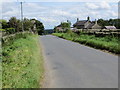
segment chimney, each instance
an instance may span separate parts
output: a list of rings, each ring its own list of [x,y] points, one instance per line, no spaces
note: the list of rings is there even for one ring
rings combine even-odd
[[[88,15],[87,20],[90,21],[90,17]]]
[[[79,20],[79,18],[77,18],[77,23]]]
[[[95,24],[97,24],[97,20],[95,18]]]

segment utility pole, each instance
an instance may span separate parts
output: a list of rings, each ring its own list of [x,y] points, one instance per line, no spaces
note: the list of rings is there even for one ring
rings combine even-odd
[[[22,27],[22,31],[24,32],[23,21],[23,11],[22,2],[20,2],[21,6],[21,19],[22,25],[21,23]]]

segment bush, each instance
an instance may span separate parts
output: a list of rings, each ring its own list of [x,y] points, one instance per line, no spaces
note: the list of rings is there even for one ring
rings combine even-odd
[[[0,31],[5,31],[5,29],[0,29]]]
[[[6,33],[9,34],[14,34],[15,32],[15,28],[6,28]]]

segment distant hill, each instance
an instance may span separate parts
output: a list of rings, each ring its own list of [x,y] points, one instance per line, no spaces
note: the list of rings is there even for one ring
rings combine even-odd
[[[54,33],[54,29],[45,29],[44,32],[45,36],[46,34],[50,34]]]

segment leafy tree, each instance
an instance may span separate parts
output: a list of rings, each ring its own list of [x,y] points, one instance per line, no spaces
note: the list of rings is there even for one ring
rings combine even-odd
[[[58,32],[57,27],[56,25],[54,28],[54,32],[58,33],[56,32]]]
[[[8,23],[10,28],[15,28],[16,33],[17,32],[22,31],[20,30],[21,28],[21,21],[19,20],[15,17],[11,17]]]
[[[9,28],[8,27],[8,22],[6,20],[2,19],[0,21],[0,28],[3,29]]]
[[[114,26],[119,29],[120,29],[120,19],[111,19],[107,20],[99,19],[98,22],[98,24],[102,26],[102,27],[106,26],[110,26],[108,25],[113,26]]]
[[[34,25],[31,20],[30,20],[26,18],[24,18],[23,22],[23,26],[25,31],[29,31],[33,26]]]
[[[116,28],[120,29],[120,19],[113,19],[111,22]]]
[[[9,21],[9,27],[11,27],[16,28],[17,22],[17,21],[16,17],[11,17]]]
[[[104,28],[104,26],[108,26],[109,25],[107,20],[99,19],[98,22],[98,24]]]
[[[68,28],[70,28],[70,24],[65,22],[61,23],[61,25],[63,29]]]
[[[61,25],[63,29],[70,29],[70,25],[72,25],[68,22],[62,22]]]
[[[17,32],[22,31],[22,24],[20,23],[22,23],[18,18],[17,22],[16,29]]]
[[[35,23],[37,31],[39,35],[43,35],[41,34],[44,33],[44,27],[43,23],[37,20],[35,20],[36,22]]]

